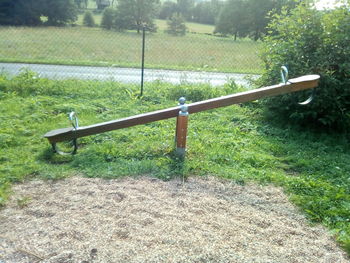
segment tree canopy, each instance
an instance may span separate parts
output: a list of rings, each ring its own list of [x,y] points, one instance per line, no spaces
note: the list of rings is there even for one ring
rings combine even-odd
[[[261,39],[266,33],[266,28],[271,19],[269,14],[272,12],[275,13],[280,13],[284,6],[288,10],[289,10],[297,5],[297,1],[293,0],[228,0],[225,4],[221,11],[216,24],[215,32],[225,35],[234,35],[236,39],[239,36],[244,37],[248,36],[256,40]]]
[[[0,25],[21,25],[34,26],[42,24],[43,22],[41,19],[42,16],[47,17],[47,24],[52,25],[59,25],[67,23],[74,22],[77,18],[77,7],[73,0],[2,0],[0,3]]]
[[[144,25],[149,31],[154,31],[156,27],[153,21],[157,14],[159,9],[160,1],[158,0],[119,0],[118,2],[116,16],[116,25],[118,29],[131,29],[131,30],[135,29],[139,32]]]
[[[214,25],[219,13],[222,6],[222,1],[218,0],[205,1],[201,2],[196,2],[192,0],[178,0],[177,2],[171,1],[165,1],[162,5],[159,14],[159,19],[170,19],[175,13],[180,14],[188,21],[191,21],[199,23],[210,24]]]

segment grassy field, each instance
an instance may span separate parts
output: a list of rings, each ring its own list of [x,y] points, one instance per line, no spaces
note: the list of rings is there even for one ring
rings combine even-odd
[[[18,62],[64,64],[112,66],[139,67],[141,58],[141,35],[134,32],[126,32],[122,33],[113,31],[103,30],[99,28],[78,27],[41,27],[37,28],[17,27],[0,27],[0,62]],[[261,73],[261,65],[258,55],[260,43],[247,40],[234,41],[229,38],[223,38],[201,34],[188,34],[184,37],[176,37],[161,32],[147,35],[146,48],[146,66],[150,68],[179,69],[248,73]]]
[[[11,184],[32,178],[40,178],[46,180],[54,180],[78,174],[93,177],[113,178],[122,176],[146,174],[166,179],[176,176],[213,175],[230,179],[239,184],[244,184],[249,181],[264,183],[273,183],[284,188],[294,203],[300,207],[312,222],[321,223],[328,227],[346,250],[350,253],[350,190],[349,186],[350,162],[349,136],[338,134],[325,134],[275,125],[272,120],[266,120],[258,103],[248,103],[196,114],[190,116],[187,157],[183,164],[173,155],[175,120],[172,119],[84,138],[79,140],[80,149],[76,156],[63,156],[53,155],[50,146],[43,136],[49,130],[70,126],[66,114],[73,110],[78,113],[81,125],[86,125],[159,109],[176,105],[179,96],[186,96],[189,101],[197,101],[239,91],[239,87],[227,85],[223,88],[215,88],[205,85],[194,86],[182,85],[176,86],[160,83],[146,84],[145,95],[142,99],[138,98],[139,87],[109,82],[80,81],[76,80],[56,81],[41,79],[28,71],[12,79],[0,74],[0,150],[0,202],[5,203],[10,191]]]
[[[187,30],[189,33],[208,34],[212,34],[215,28],[213,25],[209,25],[196,23],[186,22]],[[159,32],[164,32],[167,28],[167,21],[165,20],[156,19],[155,22]],[[102,18],[102,14],[93,14],[94,20],[97,26],[100,26]],[[76,22],[77,25],[83,26],[83,20],[84,14],[80,14],[79,16],[78,14],[78,19]]]

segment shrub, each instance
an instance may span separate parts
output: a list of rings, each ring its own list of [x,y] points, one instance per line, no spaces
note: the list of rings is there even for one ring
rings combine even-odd
[[[106,29],[112,29],[112,28],[114,25],[115,14],[115,10],[111,8],[106,8],[103,13],[101,23],[101,27],[105,28]]]
[[[86,11],[88,12],[85,12],[83,20],[83,24],[88,27],[94,27],[95,25],[94,17],[93,16],[91,12],[90,11]]]
[[[316,90],[315,100],[307,106],[301,106],[296,103],[305,99],[310,92],[291,94],[276,97],[266,100],[266,104],[274,116],[278,116],[301,125],[310,124],[320,127],[343,130],[350,127],[350,19],[350,13],[349,9],[342,7],[329,11],[320,11],[300,4],[296,9],[292,10],[289,16],[285,11],[280,15],[275,15],[273,20],[269,26],[269,34],[265,39],[264,49],[262,54],[262,58],[265,65],[265,71],[261,79],[263,85],[280,82],[279,70],[281,65],[287,65],[292,75],[297,76],[307,74],[321,74],[321,81],[319,86]]]
[[[185,21],[182,15],[180,14],[176,14],[176,13],[171,16],[171,18],[167,21],[168,27],[169,28],[165,31],[168,33],[174,35],[185,35],[187,27],[186,29]]]

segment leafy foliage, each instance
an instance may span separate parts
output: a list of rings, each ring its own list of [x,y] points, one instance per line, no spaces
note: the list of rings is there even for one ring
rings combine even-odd
[[[293,0],[284,0],[280,1],[268,0],[228,0],[222,9],[216,24],[215,32],[225,35],[234,35],[236,40],[238,36],[243,37],[248,36],[255,40],[261,39],[266,32],[266,27],[270,20],[268,15],[270,12],[279,13],[284,5],[287,10],[295,7],[297,1]]]
[[[46,3],[44,4],[45,9],[42,15],[47,17],[48,19],[47,24],[52,25],[62,25],[67,23],[71,23],[77,20],[77,7],[73,1],[74,0],[42,0]]]
[[[164,19],[169,19],[172,15],[176,13],[180,14],[188,21],[206,24],[210,24],[214,25],[219,13],[222,6],[223,6],[222,1],[218,0],[202,1],[196,2],[192,0],[180,0],[176,2],[170,1],[165,1],[162,5],[159,13],[157,18]]]
[[[185,21],[181,14],[173,14],[169,20],[167,21],[168,27],[167,31],[169,34],[176,35],[180,35],[182,36],[186,34],[186,29]]]
[[[159,13],[158,16],[159,19],[169,19],[172,15],[178,11],[177,8],[177,3],[176,3],[172,1],[165,1],[162,5]]]
[[[101,22],[101,27],[107,29],[112,29],[114,25],[115,14],[115,10],[112,8],[108,8],[104,9]]]
[[[302,125],[312,125],[326,128],[339,129],[348,129],[350,125],[350,37],[350,11],[346,8],[338,8],[331,11],[324,12],[302,5],[292,11],[290,17],[285,14],[275,16],[269,28],[269,35],[265,40],[265,47],[262,56],[266,70],[262,79],[263,83],[275,82],[279,77],[279,67],[287,64],[293,76],[308,74],[321,74],[321,82],[316,92],[316,99],[309,105],[302,107],[296,103],[305,99],[308,94],[303,93],[286,95],[267,100],[267,104],[271,111],[276,115]]]
[[[144,25],[149,31],[155,31],[156,27],[153,20],[156,16],[160,4],[159,0],[119,0],[117,5],[116,24],[117,29],[127,29],[134,30],[136,29],[139,33]]]
[[[0,24],[7,25],[23,25],[34,26],[42,24],[41,16],[47,17],[47,24],[52,25],[60,25],[68,23],[73,22],[77,19],[77,7],[73,1],[74,0],[3,0],[0,4]]]
[[[216,0],[212,0],[210,1],[206,1],[197,3],[195,7],[192,10],[192,15],[190,20],[194,22],[214,25],[218,16],[223,5],[222,1]]]
[[[214,33],[220,33],[224,35],[234,35],[236,41],[238,36],[245,37],[248,33],[248,22],[246,22],[247,18],[245,13],[246,12],[242,11],[246,9],[244,0],[232,0],[226,2],[224,7],[221,12],[215,28]]]
[[[90,27],[94,27],[95,25],[94,17],[93,16],[91,12],[90,11],[86,11],[88,12],[85,12],[83,20],[83,24],[86,26]]]

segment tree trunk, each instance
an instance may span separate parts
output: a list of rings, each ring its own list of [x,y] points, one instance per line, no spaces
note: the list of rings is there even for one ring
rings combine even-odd
[[[254,37],[254,41],[256,41],[260,38],[260,34],[259,30],[256,30]]]

